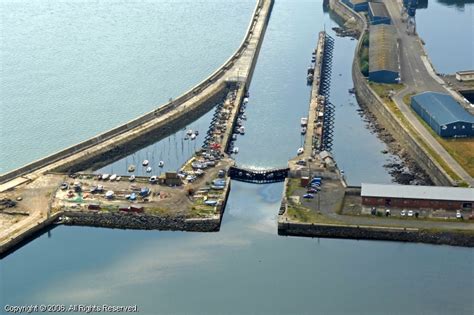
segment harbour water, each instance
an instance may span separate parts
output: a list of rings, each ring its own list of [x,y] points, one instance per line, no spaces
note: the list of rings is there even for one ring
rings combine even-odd
[[[417,10],[416,14],[417,30],[420,36],[425,41],[425,47],[434,66],[437,72],[447,74],[452,74],[457,71],[474,69],[474,2],[467,0],[436,0],[434,1],[427,1],[427,8]]]
[[[116,230],[58,226],[0,261],[0,304],[99,304],[138,305],[141,314],[458,314],[472,314],[474,286],[473,253],[472,249],[404,243],[280,237],[276,235],[276,218],[282,192],[282,184],[256,185],[233,182],[221,229],[219,233],[196,233]],[[236,143],[239,149],[237,164],[263,167],[284,165],[300,145],[299,118],[306,115],[310,90],[306,85],[306,70],[320,30],[324,28],[329,31],[336,24],[322,11],[322,1],[277,0],[275,4],[250,89],[250,101],[247,107],[246,135],[239,138]],[[379,153],[386,148],[366,127],[357,110],[357,103],[347,90],[352,87],[350,68],[355,42],[347,38],[336,38],[333,65],[331,100],[336,106],[334,153],[340,167],[344,169],[351,185],[366,181],[386,183],[392,181],[382,164],[395,157]],[[160,160],[160,152],[168,152],[173,157],[174,140],[179,153],[183,130],[176,135],[167,138],[136,155],[137,164],[150,153]],[[243,34],[248,21],[244,21],[235,32]],[[248,12],[242,12],[243,20],[249,15],[254,3],[248,3]],[[216,5],[217,1],[199,2],[203,7]],[[201,130],[201,124],[197,122],[188,127]],[[181,151],[183,159],[194,149]]]

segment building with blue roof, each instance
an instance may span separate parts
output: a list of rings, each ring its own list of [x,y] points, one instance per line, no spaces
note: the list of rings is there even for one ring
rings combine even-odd
[[[424,92],[411,97],[411,106],[416,113],[439,135],[442,137],[470,137],[474,136],[474,116],[468,112],[450,95],[436,92]]]
[[[363,11],[367,11],[368,9],[368,0],[341,0],[341,1],[352,9],[357,12]]]

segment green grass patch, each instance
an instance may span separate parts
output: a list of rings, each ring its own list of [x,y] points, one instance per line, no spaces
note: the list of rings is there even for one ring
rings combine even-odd
[[[148,207],[144,209],[147,214],[150,214],[160,216],[168,216],[170,213],[170,209],[157,207]]]
[[[417,118],[421,123],[431,134],[443,147],[463,168],[470,176],[474,177],[474,139],[470,138],[443,138],[438,135],[425,121],[414,112]],[[464,181],[459,184],[463,184],[468,185]]]
[[[366,77],[368,77],[369,71],[369,34],[365,33],[360,40],[361,40],[362,44],[360,49],[358,53],[359,63],[361,71],[362,74]]]
[[[314,210],[300,206],[289,204],[287,211],[287,215],[292,221],[296,221],[302,223],[315,223],[340,224],[341,222],[327,217],[322,214],[317,212]]]
[[[297,189],[302,188],[301,186],[300,188],[300,179],[290,178],[288,178],[288,183],[286,191],[286,197],[288,198],[294,194]]]

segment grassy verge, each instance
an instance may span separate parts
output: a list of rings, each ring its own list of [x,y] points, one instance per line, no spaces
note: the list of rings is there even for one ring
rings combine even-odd
[[[210,206],[205,204],[203,199],[196,199],[194,203],[189,212],[187,216],[189,218],[203,218],[212,216],[216,214],[216,207],[214,206]]]
[[[300,206],[289,204],[287,211],[287,216],[293,221],[301,223],[325,223],[340,224],[341,222],[327,217],[313,210]]]
[[[359,63],[361,71],[362,74],[366,77],[368,77],[369,67],[369,35],[370,34],[366,33],[362,36],[361,40],[362,42],[361,48],[358,55],[359,59]]]
[[[441,137],[420,117],[413,111],[414,114],[420,122],[431,134],[443,147],[466,171],[469,175],[474,177],[474,139],[470,138],[458,138],[446,139]],[[406,95],[403,100],[410,107],[410,101],[411,95]],[[460,186],[464,186],[468,183],[460,183]]]
[[[288,198],[293,195],[295,191],[299,188],[300,188],[300,180],[298,179],[292,178],[288,178],[288,185],[286,189],[286,197]]]

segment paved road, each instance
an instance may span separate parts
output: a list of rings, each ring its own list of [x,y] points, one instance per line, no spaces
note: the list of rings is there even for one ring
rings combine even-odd
[[[401,6],[400,2],[391,0],[384,0],[393,22],[396,27],[400,41],[400,51],[401,77],[402,81],[407,87],[396,94],[393,98],[394,101],[404,115],[410,122],[415,129],[430,146],[442,157],[455,173],[457,173],[462,180],[474,187],[474,180],[441,145],[421,123],[409,107],[403,101],[403,97],[410,93],[416,93],[424,91],[435,91],[445,93],[449,93],[433,76],[432,69],[427,68],[426,61],[423,60],[425,52],[418,36],[408,35],[406,32],[406,24],[402,23],[400,11]]]

